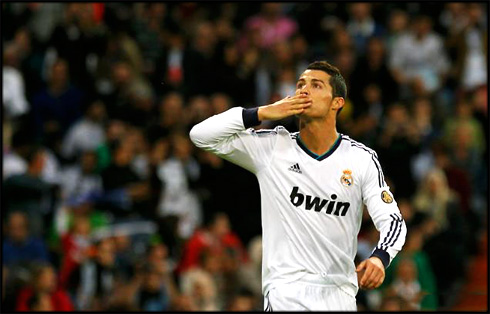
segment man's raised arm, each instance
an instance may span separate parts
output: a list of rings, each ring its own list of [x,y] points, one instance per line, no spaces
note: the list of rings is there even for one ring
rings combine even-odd
[[[257,108],[244,109],[240,107],[235,107],[217,115],[215,115],[201,122],[193,127],[190,132],[190,139],[197,147],[213,153],[242,167],[250,171],[255,173],[263,167],[268,165],[276,140],[275,134],[278,133],[274,130],[264,130],[256,131],[248,128],[258,125],[264,120],[278,120],[295,114],[299,114],[307,107],[312,104],[308,96],[301,95],[291,97],[289,96],[270,105]]]

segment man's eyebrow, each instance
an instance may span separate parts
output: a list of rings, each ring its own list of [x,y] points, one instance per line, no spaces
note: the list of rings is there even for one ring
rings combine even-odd
[[[325,85],[326,85],[324,81],[319,79],[312,79],[313,82],[320,82]]]
[[[313,82],[319,82],[326,86],[326,83],[323,81],[322,80],[313,78],[313,79],[310,80]],[[301,82],[300,81],[304,82],[306,80],[303,78],[299,78],[297,82]]]

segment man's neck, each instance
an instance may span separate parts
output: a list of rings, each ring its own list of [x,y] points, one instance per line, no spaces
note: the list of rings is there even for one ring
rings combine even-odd
[[[307,122],[303,121],[300,121],[300,136],[301,140],[308,149],[312,152],[318,155],[322,155],[329,151],[329,149],[333,146],[339,135],[336,129],[335,121],[332,122],[327,120],[312,120]]]

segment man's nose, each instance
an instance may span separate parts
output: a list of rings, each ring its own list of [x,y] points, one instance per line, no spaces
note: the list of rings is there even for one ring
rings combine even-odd
[[[302,87],[299,92],[300,95],[304,95],[308,96],[309,94],[309,92],[307,88],[306,87]]]

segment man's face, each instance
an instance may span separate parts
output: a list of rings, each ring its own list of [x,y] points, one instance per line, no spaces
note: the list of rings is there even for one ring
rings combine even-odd
[[[305,94],[309,96],[312,100],[312,105],[300,115],[303,116],[314,118],[326,117],[332,109],[333,92],[332,87],[329,82],[330,75],[323,71],[319,70],[305,70],[298,80],[296,86],[296,95]]]
[[[53,292],[56,288],[56,274],[53,268],[49,267],[48,267],[44,269],[40,275],[37,280],[37,290],[40,292],[44,292],[49,293]]]
[[[28,237],[28,231],[26,218],[24,214],[18,213],[14,213],[10,218],[10,220],[8,226],[8,230],[9,236],[14,242],[21,243]]]

